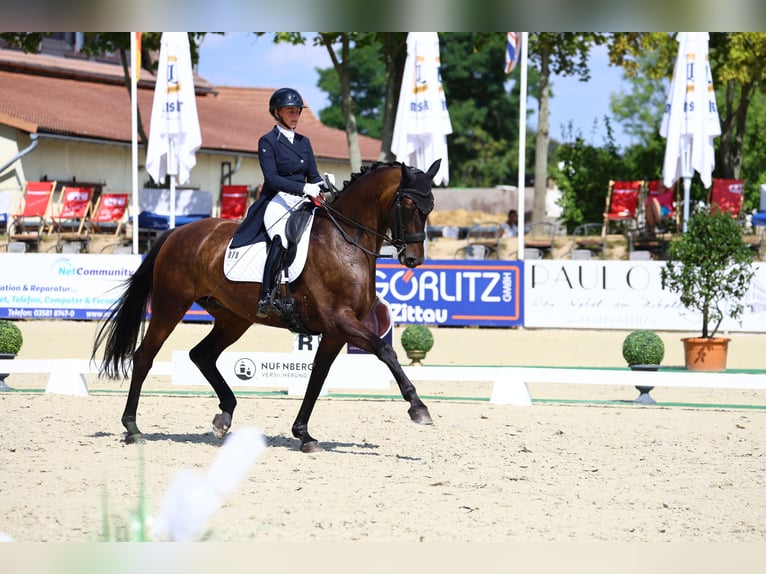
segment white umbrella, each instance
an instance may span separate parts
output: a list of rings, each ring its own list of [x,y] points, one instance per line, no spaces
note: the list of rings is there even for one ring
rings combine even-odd
[[[440,75],[439,41],[437,32],[410,32],[407,37],[407,55],[395,122],[391,150],[396,156],[398,160],[425,171],[438,159],[442,160],[440,168],[433,180],[435,185],[448,184],[448,164],[447,135],[452,133],[452,129]]]
[[[171,208],[170,227],[175,227],[175,193],[176,179],[179,184],[186,183],[196,162],[195,154],[201,145],[201,136],[197,112],[188,34],[184,32],[164,32],[162,36],[159,62],[151,118],[151,123],[146,162],[146,170],[157,183],[164,181],[165,176],[170,174],[170,204]]]
[[[665,111],[659,133],[667,139],[663,170],[664,185],[670,188],[678,178],[682,176],[684,183],[683,226],[685,232],[689,214],[691,180],[696,169],[707,189],[712,183],[712,172],[715,164],[713,139],[721,134],[720,124],[708,56],[708,33],[698,32],[678,32],[677,37],[679,49]]]

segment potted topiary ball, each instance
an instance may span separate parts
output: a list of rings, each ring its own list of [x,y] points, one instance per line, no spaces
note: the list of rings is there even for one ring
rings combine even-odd
[[[622,354],[627,363],[632,370],[647,371],[657,371],[664,356],[665,350],[663,340],[655,333],[648,330],[637,330],[628,334],[623,341]],[[650,405],[657,403],[649,394],[654,386],[636,385],[636,389],[640,392],[639,397],[634,400],[635,403]]]
[[[21,331],[16,324],[10,321],[0,320],[0,359],[12,359],[17,355],[21,348],[23,343],[23,337]],[[0,391],[8,388],[5,383],[5,379],[9,373],[0,373]]]
[[[430,329],[426,326],[422,324],[411,324],[406,327],[402,333],[401,338],[401,343],[408,357],[411,361],[410,366],[420,366],[427,353],[433,347],[434,339]]]
[[[655,333],[648,330],[636,330],[627,335],[624,340],[622,350],[623,357],[631,368],[635,370],[657,370],[664,356],[665,350],[663,340]]]

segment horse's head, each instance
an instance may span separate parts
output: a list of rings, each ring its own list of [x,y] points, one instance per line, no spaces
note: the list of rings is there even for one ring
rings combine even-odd
[[[424,242],[426,238],[425,227],[427,217],[434,207],[434,199],[432,191],[432,181],[440,166],[441,159],[435,161],[426,172],[401,164],[401,179],[395,195],[390,226],[392,234],[392,244],[396,247],[398,259],[401,264],[413,269],[424,262]]]

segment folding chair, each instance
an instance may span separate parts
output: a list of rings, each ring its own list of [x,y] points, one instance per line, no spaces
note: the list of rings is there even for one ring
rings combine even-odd
[[[39,250],[42,233],[47,230],[50,206],[56,184],[56,180],[49,182],[27,182],[24,189],[21,208],[18,213],[12,215],[11,222],[8,229],[8,242],[23,242],[29,245],[34,244],[37,251]]]
[[[714,178],[709,197],[709,203],[712,210],[719,210],[730,213],[735,219],[739,219],[742,205],[744,183],[742,180]]]
[[[639,195],[643,187],[644,182],[640,180],[634,181],[618,181],[610,180],[608,190],[603,217],[603,222],[602,235],[604,239],[610,231],[612,224],[617,224],[624,230],[629,229],[633,229],[637,227],[636,217]]]
[[[226,219],[238,221],[242,221],[246,215],[249,193],[249,188],[245,185],[225,185],[221,187],[220,206],[220,217]]]
[[[680,213],[677,207],[679,202],[678,193],[678,181],[670,188],[666,188],[662,180],[650,180],[647,185],[648,191],[645,207],[646,213],[646,223],[647,227],[653,226],[657,228],[655,231],[663,232],[669,229],[675,231],[680,229]]]
[[[86,223],[92,204],[93,189],[89,187],[64,187],[61,191],[57,215],[51,216],[51,228],[57,235],[56,251],[61,252],[74,252],[72,245],[77,245],[80,251],[87,251],[89,240],[89,227]]]
[[[743,203],[744,181],[736,179],[730,179],[714,178],[709,197],[709,203],[713,211],[719,210],[730,213],[735,220],[743,227],[743,233],[742,238],[758,255],[761,259],[764,247],[764,239],[762,230],[753,233],[749,232],[744,232],[745,222],[741,212]]]
[[[102,193],[97,201],[92,214],[88,221],[92,233],[119,237],[124,230],[124,217],[128,208],[129,202],[129,197],[127,193]]]

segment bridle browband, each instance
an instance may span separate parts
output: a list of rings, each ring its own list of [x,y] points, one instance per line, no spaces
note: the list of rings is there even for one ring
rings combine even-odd
[[[413,188],[403,188],[400,184],[395,193],[394,199],[386,211],[386,218],[394,209],[392,236],[378,233],[377,230],[369,228],[361,224],[332,208],[331,202],[322,202],[320,205],[346,241],[355,246],[367,254],[377,258],[385,257],[385,255],[367,249],[361,245],[346,232],[338,220],[364,232],[369,233],[395,247],[398,256],[405,249],[407,244],[422,242],[426,239],[426,233],[404,234],[404,227],[401,204],[402,198],[409,198],[414,202],[418,210],[424,218],[430,213],[434,205],[433,195],[430,191]]]

